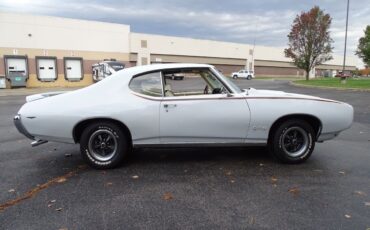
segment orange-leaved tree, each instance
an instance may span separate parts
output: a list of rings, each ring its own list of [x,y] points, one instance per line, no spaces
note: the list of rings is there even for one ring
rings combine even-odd
[[[329,14],[325,14],[317,5],[307,12],[303,12],[299,15],[297,15],[293,22],[290,33],[288,35],[289,42],[288,43],[289,48],[285,49],[286,57],[292,58],[295,65],[299,68],[305,70],[306,74],[306,80],[309,80],[309,73],[314,67],[332,59],[332,45],[333,40],[331,39],[329,30],[332,20]]]

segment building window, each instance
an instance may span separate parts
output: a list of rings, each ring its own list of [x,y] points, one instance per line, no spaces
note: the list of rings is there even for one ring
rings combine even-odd
[[[55,81],[57,78],[57,61],[56,57],[49,57],[41,56],[37,56],[35,57],[36,61],[36,71],[38,80],[43,81]]]
[[[82,58],[74,57],[65,57],[64,60],[64,69],[65,79],[69,81],[79,81],[83,79],[83,60]]]
[[[147,48],[147,40],[141,40],[141,48]]]
[[[141,60],[141,64],[143,65],[147,65],[148,63],[148,58],[144,57],[142,57]]]

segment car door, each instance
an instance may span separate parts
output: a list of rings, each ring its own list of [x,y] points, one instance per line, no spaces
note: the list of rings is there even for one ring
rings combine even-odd
[[[245,76],[245,74],[243,70],[242,69],[239,73],[239,77],[242,78],[246,77]]]
[[[249,72],[244,70],[242,76],[243,74],[243,78],[247,78],[248,74],[248,73]]]
[[[230,96],[230,94],[222,93],[206,81],[201,77],[197,77],[188,72],[180,74],[184,76],[183,80],[172,80],[166,77],[165,72],[163,75],[165,94],[160,106],[160,140],[162,144],[201,143],[241,143],[245,142],[248,130],[250,119],[250,111],[246,99],[241,96]],[[209,74],[212,78],[216,78],[209,69],[201,70]],[[216,94],[210,94],[211,91]],[[220,81],[216,84],[221,84]]]
[[[134,145],[138,145],[143,144],[143,145],[158,144],[160,143],[159,126],[159,110],[163,96],[163,87],[161,74],[158,70],[153,72],[148,72],[134,76],[129,83],[129,88],[135,96],[135,100],[130,103],[125,103],[125,107],[121,108],[125,111],[122,118],[126,123],[126,124],[132,131],[132,136]]]

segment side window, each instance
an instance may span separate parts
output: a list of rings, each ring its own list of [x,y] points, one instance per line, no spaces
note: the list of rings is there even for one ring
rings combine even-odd
[[[219,94],[226,93],[227,91],[223,85],[213,74],[209,69],[181,69],[177,70],[169,70],[163,71],[164,81],[164,92],[165,96],[169,97],[174,96],[191,96],[196,95]]]
[[[130,89],[138,93],[154,97],[162,97],[163,94],[162,89],[161,75],[160,72],[153,72],[155,73],[150,73],[134,77],[131,81],[129,85]]]

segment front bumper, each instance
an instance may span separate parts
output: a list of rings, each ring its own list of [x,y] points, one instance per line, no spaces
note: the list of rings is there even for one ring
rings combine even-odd
[[[28,138],[32,140],[35,140],[35,137],[30,134],[23,125],[21,119],[21,114],[20,116],[19,114],[14,117],[14,123],[17,129],[20,133],[24,135]]]

